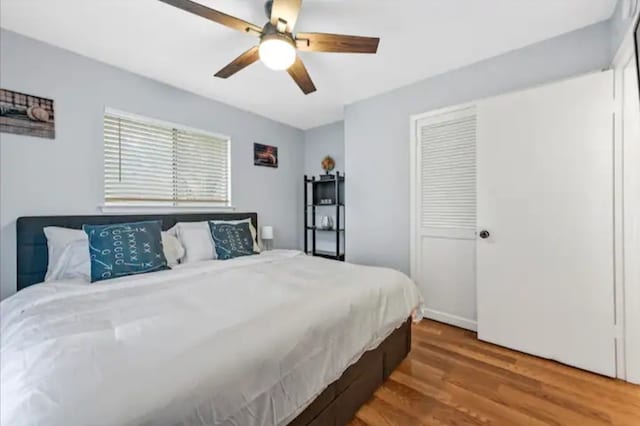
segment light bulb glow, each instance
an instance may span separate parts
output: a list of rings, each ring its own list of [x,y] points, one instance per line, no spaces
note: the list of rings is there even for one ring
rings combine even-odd
[[[296,56],[296,52],[295,48],[291,43],[279,38],[269,38],[262,41],[259,47],[259,55],[262,62],[269,68],[275,70],[283,70],[287,69],[295,62]]]

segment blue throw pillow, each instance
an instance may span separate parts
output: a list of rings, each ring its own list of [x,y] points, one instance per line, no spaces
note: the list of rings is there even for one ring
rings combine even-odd
[[[249,223],[223,223],[209,222],[209,225],[217,256],[221,260],[231,259],[237,257],[257,254],[253,251],[254,243]]]
[[[88,236],[91,267],[91,282],[115,278],[125,276],[169,269],[164,254],[161,235],[161,226],[159,221],[141,222],[103,225],[84,225],[83,229]]]

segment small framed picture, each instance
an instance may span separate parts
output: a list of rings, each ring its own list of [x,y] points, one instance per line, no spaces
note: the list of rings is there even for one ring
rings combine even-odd
[[[55,139],[55,125],[54,104],[53,100],[5,89],[0,89],[0,132],[51,139]]]
[[[254,165],[274,168],[278,168],[278,148],[274,146],[259,144],[254,142]]]

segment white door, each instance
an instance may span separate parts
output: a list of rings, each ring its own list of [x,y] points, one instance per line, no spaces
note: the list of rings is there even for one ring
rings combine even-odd
[[[640,384],[640,260],[640,204],[640,111],[638,79],[635,56],[630,54],[626,63],[619,74],[621,80],[620,93],[622,100],[622,136],[624,161],[623,168],[623,213],[624,233],[623,245],[624,249],[624,297],[625,305],[624,314],[625,320],[626,380]]]
[[[480,339],[611,376],[615,376],[614,323],[613,182],[613,72],[604,72],[486,100],[478,104],[478,227],[491,233],[488,238],[477,240],[478,328]]]
[[[412,119],[412,228],[412,276],[423,294],[426,308],[424,313],[426,317],[469,329],[476,330],[475,234],[476,222],[476,112],[474,106],[438,111]]]

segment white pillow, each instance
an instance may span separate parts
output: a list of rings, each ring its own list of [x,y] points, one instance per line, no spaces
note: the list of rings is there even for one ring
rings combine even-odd
[[[186,263],[204,260],[211,260],[217,258],[208,222],[180,222],[176,224],[175,228],[177,236],[184,249],[184,257],[181,258],[181,263]]]
[[[89,282],[91,269],[88,242],[88,238],[85,231],[60,227],[45,227],[44,232],[47,239],[49,258],[45,281],[66,280],[80,278]],[[177,238],[173,234],[174,228],[162,233],[163,250],[169,266],[175,266],[184,255],[185,251]]]
[[[172,229],[176,234],[185,251],[185,256],[180,259],[182,263],[186,263],[207,260],[217,259],[217,254],[215,250],[215,244],[211,235],[211,231],[207,220],[200,222],[178,222]],[[226,221],[224,220],[213,220],[212,223],[228,223],[235,224],[248,222],[249,224],[253,239],[253,248],[254,252],[259,253],[260,249],[257,243],[257,232],[251,221],[250,217],[246,219]]]
[[[249,223],[249,227],[252,235],[253,241],[253,251],[256,253],[260,253],[260,248],[257,242],[257,231],[253,225],[250,218],[239,220],[215,220],[209,221],[216,224],[223,223],[236,224],[245,223]],[[214,251],[215,249],[215,243],[211,242],[214,244]],[[210,228],[209,231],[210,234]]]
[[[169,266],[174,266],[178,264],[180,260],[185,254],[185,250],[184,248],[176,236],[172,234],[169,230],[161,233],[162,239],[163,250]]]
[[[49,265],[48,274],[44,281],[50,281],[80,279],[88,284],[91,280],[91,273],[90,256],[88,246],[88,241],[81,240],[77,240],[68,244],[64,249],[56,262]]]
[[[87,261],[89,260],[88,255],[88,238],[85,232],[81,230],[59,227],[45,227],[43,230],[47,239],[48,251],[48,265],[47,272],[45,276],[45,281],[50,281],[61,278],[53,277],[54,269],[59,270],[58,264],[65,249],[68,245],[76,241],[85,241],[87,249]]]

